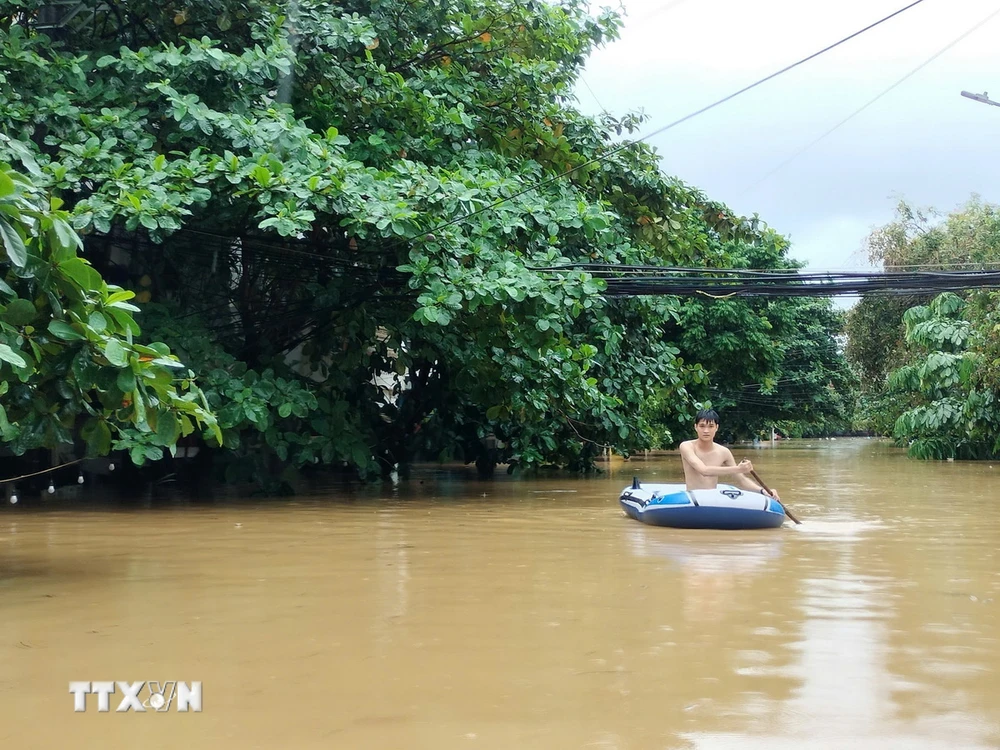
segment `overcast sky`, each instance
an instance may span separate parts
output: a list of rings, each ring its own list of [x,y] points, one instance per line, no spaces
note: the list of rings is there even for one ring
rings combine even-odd
[[[873,227],[891,221],[898,198],[946,211],[961,205],[975,192],[988,201],[1000,201],[1000,109],[959,96],[963,88],[1000,102],[1000,14],[840,128],[761,183],[771,170],[1000,8],[1000,0],[928,0],[820,57],[650,140],[660,153],[664,169],[746,216],[757,212],[773,229],[791,238],[793,256],[808,262],[810,271],[867,267],[862,242]],[[581,109],[594,114],[604,108],[617,116],[640,108],[650,117],[641,134],[651,132],[834,42],[907,5],[909,0],[623,0],[626,15],[620,39],[591,56],[577,91]]]

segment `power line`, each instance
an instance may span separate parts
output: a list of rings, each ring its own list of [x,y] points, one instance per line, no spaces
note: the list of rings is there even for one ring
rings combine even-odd
[[[885,271],[889,272],[901,269],[922,269],[941,270],[949,268],[964,268],[974,270],[991,270],[1000,271],[1000,261],[937,262],[933,261],[927,261],[921,263],[903,264],[881,262],[881,266]],[[860,272],[865,270],[876,272],[880,269],[871,266],[853,265],[855,266],[810,268],[812,273]],[[704,270],[717,270],[715,269],[700,269]]]
[[[827,137],[917,73],[946,52],[991,20],[1000,13],[1000,9],[998,9],[969,29],[911,71],[818,137],[798,150],[761,178],[740,193],[736,198],[741,198],[764,182],[808,150]]]
[[[617,269],[607,264],[571,264],[564,266],[534,269],[543,272],[586,271],[606,281],[606,297],[629,297],[659,295],[674,296],[703,296],[720,299],[735,297],[829,297],[843,295],[906,295],[975,289],[1000,288],[1000,271],[946,271],[843,273],[797,273],[793,271],[761,271],[737,269],[649,267],[629,266],[625,269],[634,274],[643,269],[647,275],[615,276]]]
[[[599,99],[594,91],[590,86],[585,79],[581,73],[580,80],[584,85],[590,93],[594,100],[598,105],[604,114],[608,114],[608,110]]]
[[[986,266],[1000,266],[1000,262],[994,261],[983,261],[973,262],[928,262],[916,264],[895,264],[897,263],[886,264],[887,267],[893,269],[903,269],[924,268],[933,269],[978,267],[974,270],[1000,270],[1000,268],[986,268]]]
[[[791,70],[824,54],[924,2],[924,0],[914,0],[913,2],[849,35],[832,44],[718,100],[647,134],[634,141],[628,142],[601,155],[559,174],[526,187],[506,197],[463,215],[438,225],[428,230],[399,240],[396,244],[415,240],[459,223],[487,211],[492,211],[501,205],[527,193],[544,187],[592,165],[606,160],[623,151],[692,119],[741,95]]]

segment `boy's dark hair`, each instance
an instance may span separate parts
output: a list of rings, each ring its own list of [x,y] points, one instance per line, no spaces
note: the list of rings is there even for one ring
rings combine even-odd
[[[712,409],[702,409],[695,415],[694,423],[696,424],[702,420],[719,424],[720,420],[719,415]]]

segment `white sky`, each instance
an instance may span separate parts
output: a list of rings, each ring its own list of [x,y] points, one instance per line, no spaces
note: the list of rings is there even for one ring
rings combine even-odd
[[[928,0],[827,53],[712,110],[649,140],[661,155],[663,169],[748,217],[756,211],[770,227],[792,239],[792,256],[808,262],[810,271],[867,267],[862,247],[869,230],[891,220],[898,198],[948,212],[976,193],[988,201],[998,200],[1000,181],[1000,109],[959,96],[963,89],[1000,101],[1000,14],[815,146],[760,184],[754,185],[782,162],[1000,8],[1000,0]],[[832,43],[908,4],[909,0],[622,0],[626,15],[620,39],[592,55],[577,90],[580,108],[592,114],[603,108],[618,116],[640,109],[651,117],[640,133],[647,134]]]

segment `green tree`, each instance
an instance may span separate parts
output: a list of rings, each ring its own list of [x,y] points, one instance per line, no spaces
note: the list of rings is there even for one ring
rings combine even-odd
[[[143,325],[190,361],[219,420],[230,479],[256,478],[298,467],[347,465],[363,474],[391,470],[420,458],[475,458],[491,433],[505,445],[505,457],[529,466],[550,463],[587,469],[603,445],[626,452],[650,445],[657,428],[642,415],[650,397],[675,410],[689,403],[684,386],[702,375],[665,331],[682,313],[677,299],[605,300],[602,282],[585,273],[544,274],[535,269],[572,263],[728,265],[736,253],[773,241],[761,228],[661,172],[656,153],[643,143],[615,152],[616,137],[634,133],[641,118],[584,117],[572,104],[572,87],[591,49],[616,37],[620,20],[608,11],[593,18],[582,2],[440,0],[435,3],[219,0],[180,7],[147,2],[91,5],[56,31],[38,32],[40,2],[7,0],[7,23],[0,23],[0,128],[12,137],[0,143],[0,158],[23,159],[41,185],[60,191],[101,272],[121,279],[155,304],[142,314]]]
[[[53,448],[83,438],[88,456],[106,455],[112,448],[128,450],[135,464],[162,458],[164,449],[174,450],[178,439],[201,427],[222,442],[215,419],[191,371],[161,342],[139,343],[140,330],[131,314],[139,309],[128,302],[134,293],[106,283],[79,252],[82,244],[58,198],[48,198],[23,175],[0,162],[0,437],[16,456],[38,448]]]
[[[703,377],[686,388],[690,398],[686,409],[678,408],[672,398],[660,418],[664,425],[665,445],[689,437],[696,406],[708,403],[721,412],[725,440],[748,439],[778,426],[786,436],[825,435],[850,429],[857,383],[844,358],[837,339],[843,329],[843,319],[828,300],[805,298],[778,299],[760,298],[702,299],[685,300],[668,335],[680,350],[683,361],[696,363],[705,370]],[[786,258],[788,241],[770,230],[758,242],[726,242],[724,254],[736,268],[791,270],[801,266]]]
[[[945,293],[935,298],[929,305],[913,307],[905,313],[906,341],[914,350],[914,361],[893,372],[889,379],[889,391],[899,394],[908,407],[895,422],[894,436],[909,447],[909,454],[918,458],[950,458],[979,459],[992,458],[1000,454],[1000,415],[993,390],[979,387],[983,356],[969,349],[971,333],[970,322],[963,317],[965,303],[957,294]]]
[[[861,378],[862,390],[858,408],[858,424],[895,437],[917,458],[985,457],[995,453],[995,396],[998,384],[989,363],[997,361],[996,331],[997,294],[973,291],[938,296],[870,297],[862,300],[848,315],[846,354]],[[890,270],[971,270],[1000,262],[1000,209],[975,197],[947,217],[932,211],[921,211],[900,202],[895,220],[873,232],[868,241],[870,259]]]
[[[868,296],[863,298],[847,312],[845,326],[847,337],[845,355],[857,371],[862,389],[865,393],[883,390],[889,372],[904,356],[904,346],[905,328],[901,319],[906,310],[918,304],[918,298],[908,296]]]

